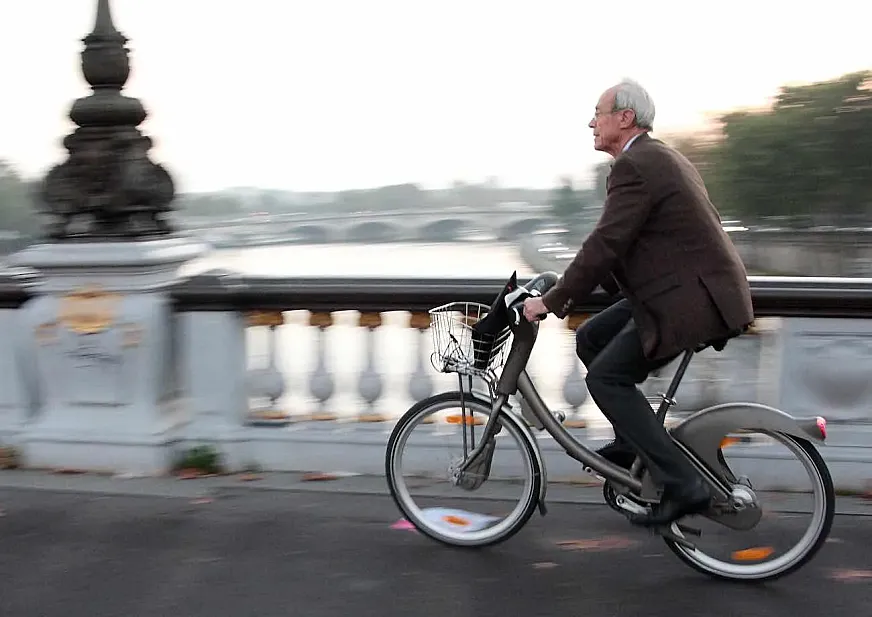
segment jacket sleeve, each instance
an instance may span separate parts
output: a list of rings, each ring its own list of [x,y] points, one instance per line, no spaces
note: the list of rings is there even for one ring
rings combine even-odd
[[[561,318],[570,312],[574,304],[586,298],[598,284],[607,290],[617,288],[611,277],[612,270],[632,245],[650,213],[652,201],[644,180],[631,160],[625,156],[620,156],[616,161],[608,178],[607,193],[603,211],[597,224],[555,286],[542,297],[547,309]]]

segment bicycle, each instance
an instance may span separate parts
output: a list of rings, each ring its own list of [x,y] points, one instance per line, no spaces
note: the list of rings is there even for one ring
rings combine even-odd
[[[603,498],[611,508],[628,516],[650,512],[662,494],[638,455],[629,469],[617,466],[579,441],[562,425],[563,417],[550,411],[525,370],[539,333],[539,323],[524,319],[523,300],[544,293],[557,282],[557,274],[546,271],[520,287],[514,272],[489,307],[473,302],[454,302],[430,310],[434,352],[430,359],[437,371],[458,374],[459,390],[434,395],[414,404],[397,422],[388,441],[385,460],[387,482],[393,500],[413,528],[441,543],[462,547],[483,547],[507,540],[525,525],[537,508],[545,517],[547,480],[544,458],[532,428],[546,431],[569,457],[581,463],[584,471],[603,481]],[[701,550],[702,530],[682,520],[654,530],[684,563],[715,578],[737,581],[768,581],[798,570],[816,554],[828,536],[834,517],[835,493],[829,470],[814,444],[826,443],[826,421],[823,417],[795,418],[775,408],[755,403],[725,403],[693,413],[668,430],[674,442],[707,481],[713,495],[709,510],[690,519],[714,524],[715,534],[737,529],[755,541],[764,512],[759,500],[763,491],[755,491],[748,475],[735,474],[732,467],[743,462],[727,464],[725,450],[738,444],[755,443],[751,435],[760,433],[768,446],[782,445],[801,463],[811,482],[811,490],[795,494],[812,496],[811,521],[797,543],[789,547],[755,546],[718,557],[720,548]],[[485,514],[434,507],[424,508],[411,495],[412,489],[424,488],[426,498],[442,500],[454,487],[471,494],[489,483],[497,486],[498,497],[481,501],[493,511],[517,490],[516,503],[501,521],[496,512]],[[685,352],[655,414],[663,424],[692,356],[711,346],[721,351],[728,339],[708,342]],[[441,454],[446,447],[445,437],[458,431],[462,434],[462,453],[432,474],[418,473],[415,468],[428,453]],[[520,458],[503,476],[493,473],[494,454],[512,439],[519,446]],[[411,433],[419,425],[429,426],[422,447],[407,447]],[[473,389],[473,377],[486,383],[487,393]],[[403,474],[406,455],[411,459],[410,482]],[[510,396],[521,398],[521,414],[515,413]],[[433,488],[447,473],[448,489]],[[458,407],[461,413],[445,415],[444,410]],[[477,443],[475,428],[483,426]],[[782,465],[786,457],[771,459]],[[465,496],[464,505],[476,501]],[[752,465],[754,474],[764,470]]]

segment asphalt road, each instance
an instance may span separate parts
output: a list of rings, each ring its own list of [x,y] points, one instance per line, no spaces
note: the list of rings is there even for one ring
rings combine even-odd
[[[105,496],[96,494],[0,488],[0,616],[5,617],[231,617],[307,616],[456,617],[587,615],[594,617],[703,615],[713,617],[746,615],[802,617],[868,615],[872,591],[872,516],[837,516],[829,542],[805,569],[777,582],[752,586],[716,582],[688,568],[670,553],[660,539],[633,528],[603,505],[553,504],[546,519],[536,515],[518,535],[496,547],[471,551],[444,547],[412,531],[391,529],[400,516],[388,496],[319,492],[243,491],[210,497]]]

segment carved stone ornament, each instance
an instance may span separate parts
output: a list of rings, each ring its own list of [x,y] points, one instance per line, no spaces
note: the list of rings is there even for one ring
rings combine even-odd
[[[82,54],[82,71],[93,91],[89,96],[76,100],[69,116],[79,127],[63,141],[69,153],[67,160],[51,169],[42,185],[41,208],[49,220],[45,234],[53,241],[115,241],[167,235],[173,231],[165,218],[170,211],[174,195],[174,185],[170,174],[160,165],[149,160],[148,153],[153,142],[136,128],[147,116],[139,100],[121,95],[130,71],[126,39],[113,25],[108,0],[98,0],[95,28],[84,40],[85,48]]]
[[[121,298],[119,294],[108,292],[97,286],[89,286],[72,291],[61,298],[61,303],[59,308],[58,321],[64,327],[77,334],[95,334],[103,331],[113,326],[117,319]]]

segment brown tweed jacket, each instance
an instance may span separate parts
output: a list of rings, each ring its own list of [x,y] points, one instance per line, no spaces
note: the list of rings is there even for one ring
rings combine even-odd
[[[753,319],[752,301],[744,265],[722,225],[701,178],[691,163],[676,150],[643,133],[615,160],[607,182],[607,197],[599,221],[555,286],[542,298],[549,310],[562,318],[599,285],[611,294],[622,292],[631,302],[646,356],[653,360],[670,357],[699,344],[723,337],[750,324]]]

